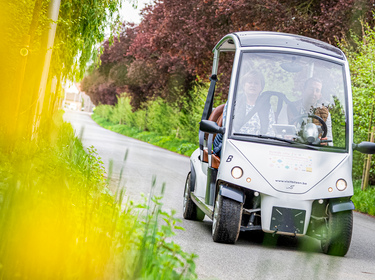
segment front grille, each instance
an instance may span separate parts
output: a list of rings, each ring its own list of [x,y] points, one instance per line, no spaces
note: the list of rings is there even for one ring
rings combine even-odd
[[[279,207],[273,207],[272,214],[270,230],[274,230],[276,232],[280,231],[283,232],[299,234],[303,234],[305,221],[306,211],[304,210],[287,208]]]

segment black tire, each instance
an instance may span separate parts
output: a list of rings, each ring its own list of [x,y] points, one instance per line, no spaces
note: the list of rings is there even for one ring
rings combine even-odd
[[[190,195],[191,189],[191,184],[194,183],[195,185],[195,182],[191,182],[191,172],[189,172],[189,173],[186,180],[184,192],[183,211],[183,216],[185,219],[192,220],[201,221],[203,220],[205,216],[204,212],[199,209],[192,200]]]
[[[351,210],[347,211],[335,213],[329,213],[328,218],[326,229],[326,233],[321,241],[321,246],[322,250],[325,254],[339,256],[344,256],[349,249],[351,241],[352,236],[353,218],[353,214]]]
[[[222,196],[218,193],[215,205],[214,210],[212,230],[212,237],[215,242],[233,244],[237,241],[239,235],[241,222],[242,212],[242,203],[233,200]]]

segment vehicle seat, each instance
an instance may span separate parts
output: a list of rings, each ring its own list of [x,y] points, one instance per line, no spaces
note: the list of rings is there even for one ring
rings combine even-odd
[[[222,104],[220,105],[214,109],[208,119],[208,120],[215,121],[219,126],[223,126],[222,125],[223,112],[225,104]]]
[[[222,126],[223,114],[223,112],[225,104],[221,104],[223,105],[220,105],[214,109],[208,119],[208,120],[216,122],[219,126]],[[207,141],[208,137],[208,133],[205,133],[204,139],[205,138]],[[216,134],[213,135],[213,141],[216,135]]]
[[[214,109],[208,119],[208,120],[213,121],[214,121],[220,126],[222,126],[223,116],[223,112],[225,104],[221,104],[223,105],[220,105]],[[218,168],[220,164],[220,158],[211,152],[211,164],[213,168],[218,169]],[[203,162],[208,162],[208,151],[209,150],[205,149],[203,151]],[[206,132],[205,137],[206,141],[208,139],[208,135]],[[213,135],[213,141],[216,135],[217,134]]]

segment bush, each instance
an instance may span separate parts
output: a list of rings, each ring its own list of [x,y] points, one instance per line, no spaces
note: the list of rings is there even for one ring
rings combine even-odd
[[[106,120],[111,122],[114,109],[114,107],[110,105],[100,105],[96,107],[95,108],[95,114],[96,114],[100,116]]]
[[[114,124],[124,124],[129,127],[133,127],[141,131],[147,131],[166,136],[174,135],[178,139],[192,143],[198,143],[198,137],[199,125],[205,101],[205,97],[208,90],[208,85],[197,86],[190,91],[189,94],[183,97],[176,104],[167,104],[163,99],[159,98],[146,104],[143,109],[140,109],[134,112],[130,104],[130,100],[125,93],[118,98],[117,104],[113,106],[107,105],[100,105],[96,107],[95,114]]]
[[[354,142],[357,143],[364,141],[368,141],[369,131],[369,127],[371,123],[371,117],[373,113],[373,107],[375,95],[375,87],[374,82],[375,76],[374,72],[375,50],[375,30],[368,26],[364,26],[364,32],[362,40],[355,36],[351,38],[356,44],[355,48],[344,41],[342,41],[340,46],[346,54],[350,65],[353,95],[354,135]],[[359,153],[354,153],[353,158],[353,177],[357,179],[361,178],[362,174],[364,155]],[[370,179],[371,183],[375,183],[375,173],[374,169],[370,169]],[[375,157],[371,163],[375,165]],[[372,124],[374,124],[374,120],[372,120]]]
[[[361,182],[362,181],[358,180],[354,182],[354,194],[352,198],[356,210],[363,213],[367,213],[371,215],[375,216],[375,188],[370,186],[364,191],[361,190]]]
[[[180,113],[175,109],[171,106],[166,104],[160,97],[158,99],[150,103],[146,110],[147,116],[147,130],[155,132],[161,135],[167,135],[176,134],[176,131],[179,125],[178,118]]]
[[[137,128],[126,126],[128,125],[115,125],[112,123],[107,121],[103,118],[93,113],[92,119],[100,125],[105,128],[118,133],[149,143],[184,155],[189,156],[198,148],[197,144],[190,143],[184,140],[178,138],[173,135],[167,136],[160,135],[154,132],[137,130]]]
[[[129,102],[129,98],[123,97],[119,98],[118,97],[118,101],[116,105],[112,107],[113,113],[112,112],[111,122],[119,124],[130,124],[134,123],[134,119],[133,121],[134,116],[132,113],[132,109]]]
[[[205,97],[208,87],[206,86],[196,86],[190,93],[179,100],[179,104],[167,104],[160,98],[148,103],[144,108],[133,112],[130,104],[130,100],[125,93],[119,97],[117,104],[113,106],[107,105],[100,105],[96,107],[95,113],[92,117],[97,123],[108,129],[176,152],[190,156],[194,150],[198,147],[198,138],[199,124],[205,101]]]
[[[191,143],[198,143],[199,139],[198,137],[199,127],[199,123],[201,119],[208,89],[209,85],[204,85],[202,86],[196,86],[189,94],[190,98],[185,96],[181,101],[181,113],[179,116],[179,121],[178,134],[180,138],[185,140]]]

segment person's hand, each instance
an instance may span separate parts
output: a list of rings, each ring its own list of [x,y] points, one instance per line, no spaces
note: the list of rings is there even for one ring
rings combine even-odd
[[[321,142],[320,145],[328,146],[327,145],[329,144],[326,142]],[[319,137],[321,141],[328,140],[327,137],[322,138],[320,137]]]

